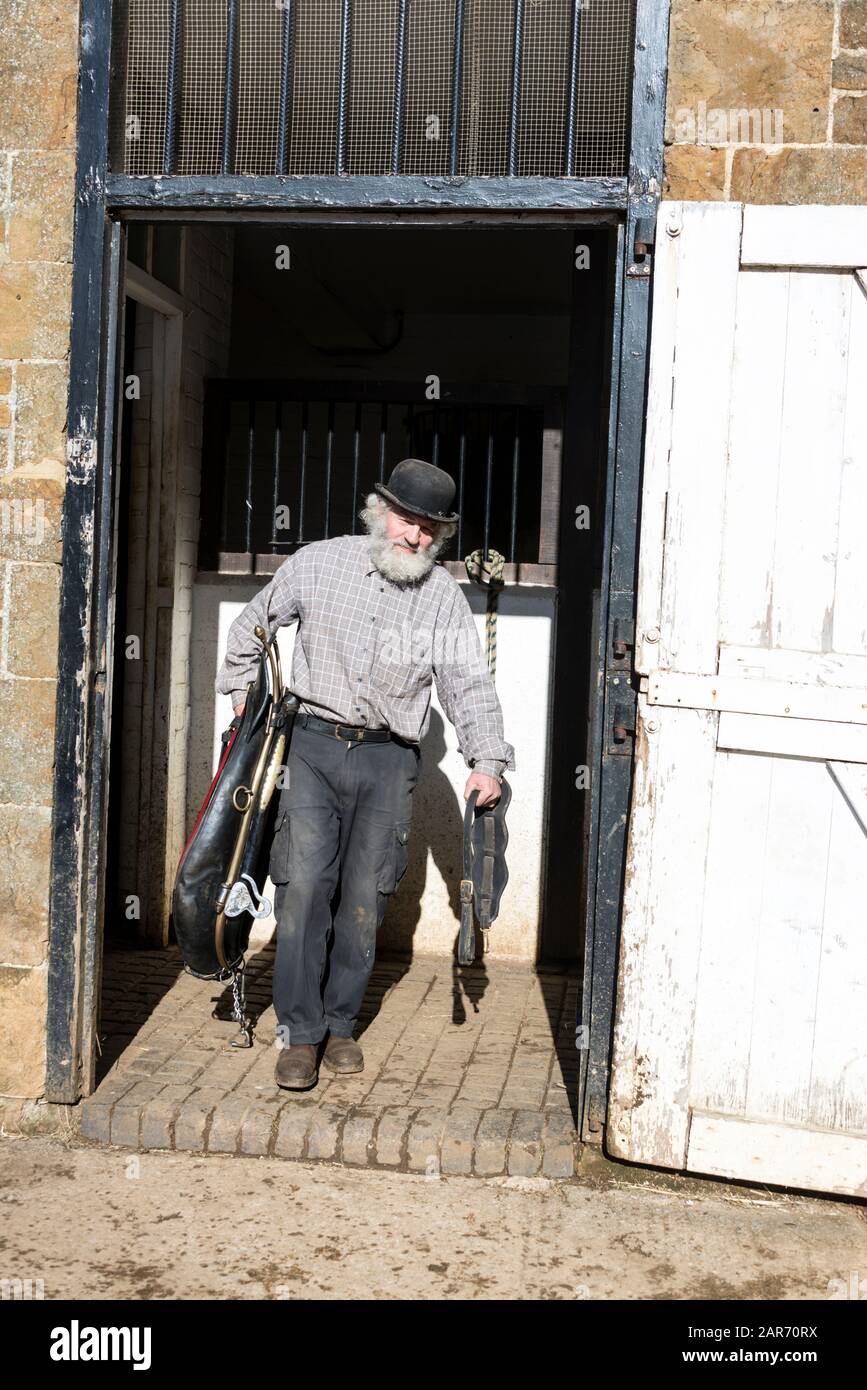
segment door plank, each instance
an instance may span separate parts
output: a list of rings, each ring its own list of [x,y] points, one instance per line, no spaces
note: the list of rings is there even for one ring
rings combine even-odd
[[[659,664],[659,642],[646,634],[658,632],[661,618],[662,574],[671,441],[675,346],[678,329],[677,314],[681,251],[683,246],[683,209],[681,203],[671,203],[659,214],[654,259],[655,282],[653,304],[651,353],[642,484],[641,525],[641,557],[636,596],[636,671],[645,672]]]
[[[834,602],[834,650],[842,652],[867,653],[867,546],[864,541],[867,512],[867,297],[859,285],[852,286],[848,367],[848,382],[845,407],[839,534]]]
[[[724,504],[741,221],[740,205],[684,204],[678,290],[677,331],[661,613],[659,667],[709,673],[717,671],[718,616]]]
[[[739,277],[734,353],[720,609],[720,637],[723,642],[770,646],[773,538],[775,534],[785,372],[785,342],[790,276],[784,272],[755,273]]]
[[[834,788],[813,1043],[808,1116],[809,1123],[848,1131],[867,1130],[867,1032],[865,1028],[864,1001],[867,996],[867,960],[864,949],[864,904],[867,899],[867,834],[831,777],[827,776]]]
[[[744,208],[741,262],[743,266],[844,268],[867,266],[867,206],[799,206],[748,205]]]
[[[867,687],[830,687],[721,675],[695,675],[679,671],[655,671],[645,678],[648,705],[736,712],[746,714],[772,715],[780,719],[822,719],[861,725],[867,723]]]
[[[746,1117],[803,1122],[809,1121],[809,1089],[832,803],[836,791],[823,764],[773,756],[766,848],[762,868],[763,895],[755,973]]]
[[[690,1081],[690,1104],[704,1110],[743,1115],[746,1103],[753,996],[762,905],[763,879],[772,767],[772,759],[718,752],[715,765],[699,968],[696,990],[695,1028]]]
[[[608,1142],[614,1154],[674,1168],[685,1165],[688,1128],[688,1080],[695,1011],[695,980],[698,966],[699,936],[715,752],[715,716],[691,710],[651,711],[639,696],[638,760],[629,852],[631,866],[625,887],[622,944],[618,978],[619,1006],[614,1035],[614,1064]],[[650,733],[645,726],[648,712],[659,726]]]
[[[818,651],[831,650],[842,464],[847,353],[852,276],[800,272],[792,274],[788,306],[785,394],[782,427],[781,467],[773,571],[772,646]]]
[[[822,720],[796,719],[782,719],[774,716],[725,712],[720,714],[717,739],[717,749],[736,750],[744,752],[773,753],[802,758],[814,758],[825,762],[836,760],[844,764],[867,763],[867,726]]]
[[[768,1183],[849,1195],[867,1196],[867,1136],[839,1134],[805,1127],[747,1121],[694,1113],[691,1124],[688,1162],[692,1171],[760,1183]]]

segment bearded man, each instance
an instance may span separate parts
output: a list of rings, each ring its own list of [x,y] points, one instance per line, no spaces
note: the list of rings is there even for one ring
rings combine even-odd
[[[514,768],[514,748],[504,740],[502,709],[482,652],[470,606],[455,578],[434,562],[456,529],[455,486],[449,474],[427,462],[409,457],[395,466],[386,486],[377,482],[361,513],[367,533],[308,543],[288,558],[230,626],[226,657],[216,679],[216,691],[231,696],[236,715],[243,712],[247,683],[255,677],[259,646],[253,632],[260,625],[271,638],[278,627],[298,621],[289,689],[300,699],[289,750],[287,782],[281,793],[269,869],[274,886],[277,935],[273,993],[281,1049],[274,1078],[281,1087],[301,1090],[316,1085],[320,1063],[338,1074],[363,1071],[363,1053],[352,1036],[375,957],[376,936],[388,899],[403,878],[422,740],[430,720],[431,683],[459,737],[459,749],[470,771],[463,798],[478,790],[478,807],[497,803],[503,771]]]

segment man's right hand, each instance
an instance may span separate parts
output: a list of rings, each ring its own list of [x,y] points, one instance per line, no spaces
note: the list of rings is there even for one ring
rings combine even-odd
[[[243,715],[245,708],[245,702],[234,707],[234,713],[236,717],[240,717]]]

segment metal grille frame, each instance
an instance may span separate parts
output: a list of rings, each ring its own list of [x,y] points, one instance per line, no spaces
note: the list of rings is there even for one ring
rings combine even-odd
[[[626,175],[635,0],[122,0],[114,25],[114,72],[121,79],[113,99],[111,167],[116,173],[137,176],[385,175],[535,178],[602,178]]]

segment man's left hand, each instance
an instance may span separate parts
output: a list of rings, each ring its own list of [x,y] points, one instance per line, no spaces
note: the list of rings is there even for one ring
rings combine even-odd
[[[479,793],[476,803],[477,807],[496,804],[502,794],[500,782],[495,777],[485,774],[472,772],[467,781],[464,792],[464,801],[468,800],[473,790],[477,788]]]

